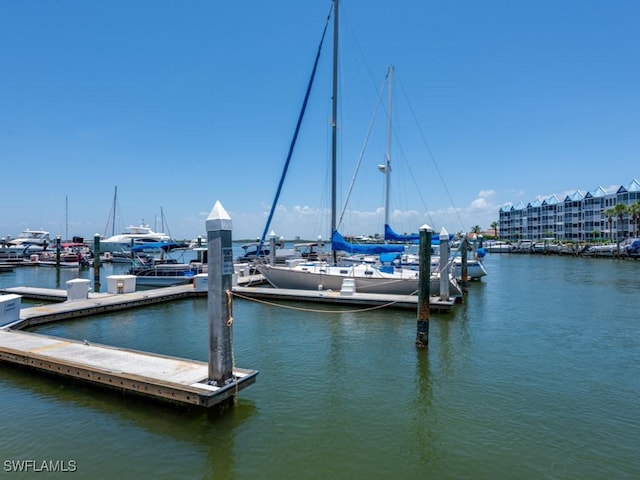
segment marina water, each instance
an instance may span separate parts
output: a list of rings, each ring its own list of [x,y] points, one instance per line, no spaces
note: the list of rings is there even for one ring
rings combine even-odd
[[[0,364],[0,410],[2,414],[0,457],[3,478],[28,478],[11,466],[19,460],[72,462],[75,472],[41,473],[42,478],[267,479],[640,479],[640,323],[639,318],[640,262],[553,256],[490,254],[484,259],[489,276],[471,285],[468,300],[448,314],[431,314],[429,349],[416,350],[416,313],[385,308],[366,312],[300,303],[286,304],[286,308],[235,298],[233,306],[233,332],[236,366],[260,370],[257,383],[239,393],[235,407],[223,415],[212,412],[189,412]],[[40,326],[34,332],[207,361],[207,299],[197,298]],[[93,280],[93,271],[60,271],[39,267],[23,267],[0,275],[0,288],[22,285],[65,288],[65,281],[79,276]],[[115,273],[104,267],[103,275]]]

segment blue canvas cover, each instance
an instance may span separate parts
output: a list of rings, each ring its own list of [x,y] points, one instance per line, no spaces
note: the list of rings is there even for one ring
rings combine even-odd
[[[369,254],[374,255],[383,253],[400,252],[404,252],[404,245],[398,244],[394,245],[384,244],[356,244],[348,243],[338,231],[335,231],[332,236],[332,249],[343,251],[353,254]]]

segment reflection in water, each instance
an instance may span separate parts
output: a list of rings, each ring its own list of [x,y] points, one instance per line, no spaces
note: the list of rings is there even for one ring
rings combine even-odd
[[[260,369],[258,381],[239,395],[235,409],[223,415],[175,410],[120,395],[63,383],[52,377],[36,378],[29,372],[0,368],[0,409],[3,413],[0,452],[10,458],[65,458],[76,455],[84,477],[95,478],[385,478],[561,479],[638,478],[640,474],[638,423],[640,388],[636,367],[640,361],[640,324],[637,320],[638,262],[517,255],[495,255],[484,259],[489,275],[479,283],[471,283],[467,304],[457,304],[450,315],[431,315],[429,349],[415,351],[416,313],[394,310],[336,314],[276,308],[247,301],[234,301],[234,346],[236,366]],[[206,300],[192,299],[38,327],[37,332],[202,360],[208,354]],[[55,277],[49,269],[25,268],[0,280],[15,285],[52,286]]]
[[[117,448],[136,449],[140,464],[123,464],[118,467],[129,473],[140,469],[142,475],[161,467],[170,478],[181,478],[185,473],[200,469],[203,478],[208,478],[208,472],[214,472],[216,478],[233,478],[236,457],[235,432],[255,414],[256,408],[252,401],[243,399],[233,409],[221,412],[214,408],[207,410],[177,407],[132,396],[125,396],[114,391],[61,380],[56,377],[3,365],[0,381],[5,394],[0,404],[6,415],[24,416],[19,439],[14,436],[0,440],[0,449],[6,458],[24,456],[25,452],[21,449],[11,452],[14,446],[34,441],[34,445],[40,444],[35,438],[59,437],[67,443],[66,458],[76,459],[83,474],[94,474],[94,478],[102,478],[99,466],[105,453]],[[171,440],[170,455],[157,457],[153,449],[158,446],[153,438],[162,438],[163,444]],[[31,411],[46,406],[49,412],[46,419],[35,418],[36,429],[29,429]],[[71,449],[68,441],[77,434],[83,440]],[[9,404],[12,398],[30,398],[27,403]],[[64,432],[53,433],[50,429],[62,424]],[[37,450],[31,449],[30,458],[38,458]],[[52,453],[44,453],[39,458],[48,459]],[[115,442],[113,447],[103,444],[104,441]],[[111,464],[108,471],[113,471],[115,466]],[[154,465],[145,465],[153,459]]]

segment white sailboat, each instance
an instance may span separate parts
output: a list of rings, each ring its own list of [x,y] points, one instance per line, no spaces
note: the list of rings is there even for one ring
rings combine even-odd
[[[374,265],[364,262],[359,264],[337,265],[337,250],[351,255],[355,253],[376,254],[387,252],[404,252],[404,245],[361,245],[347,243],[337,230],[336,205],[337,138],[338,64],[337,60],[339,0],[333,0],[333,84],[332,107],[332,168],[331,221],[333,261],[296,261],[286,266],[263,264],[258,267],[260,272],[271,285],[277,288],[288,289],[319,290],[342,290],[347,285],[356,292],[395,295],[412,295],[417,293],[419,286],[419,277],[418,270],[408,269],[397,269],[392,265]],[[438,275],[432,277],[430,284],[431,293],[439,294],[440,284]],[[451,295],[457,295],[461,292],[454,283]]]

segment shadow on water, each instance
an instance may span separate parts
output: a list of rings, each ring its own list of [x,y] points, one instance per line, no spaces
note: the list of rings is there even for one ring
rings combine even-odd
[[[101,425],[118,425],[122,428],[143,431],[155,437],[169,438],[178,444],[191,444],[190,450],[200,452],[196,456],[202,464],[202,478],[233,478],[236,470],[236,431],[256,414],[256,406],[252,401],[237,398],[230,406],[205,409],[194,407],[190,408],[120,393],[114,390],[97,386],[91,386],[70,380],[58,378],[42,372],[27,371],[12,364],[3,365],[0,379],[4,389],[14,390],[16,397],[27,398],[40,404],[45,404],[57,411],[72,411],[74,419],[68,422],[79,422],[100,434]],[[86,472],[88,460],[79,460]],[[78,427],[66,425],[65,429]],[[28,409],[19,413],[28,414]],[[57,420],[53,414],[51,421]],[[85,424],[80,418],[87,419]],[[150,467],[146,472],[153,471]]]

